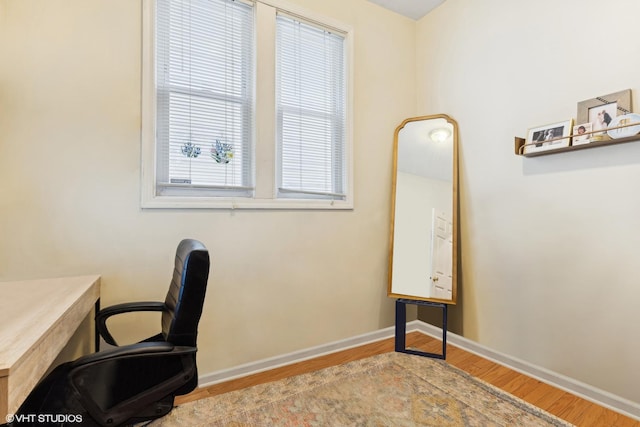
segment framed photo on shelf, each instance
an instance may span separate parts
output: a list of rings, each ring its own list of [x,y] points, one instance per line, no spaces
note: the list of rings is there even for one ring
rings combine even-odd
[[[592,131],[592,123],[585,123],[577,125],[573,126],[572,146],[586,144],[591,142],[591,136],[590,132]]]
[[[593,131],[603,130],[603,132],[594,133],[594,135],[603,135],[613,119],[618,116],[631,113],[632,106],[631,99],[631,89],[625,90],[583,101],[578,103],[577,118],[577,123],[591,123]]]
[[[570,138],[572,130],[573,118],[569,120],[529,129],[527,135],[524,148],[524,154],[556,149],[569,146]]]

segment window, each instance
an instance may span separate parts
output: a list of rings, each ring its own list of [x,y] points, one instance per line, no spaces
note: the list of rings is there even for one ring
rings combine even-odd
[[[277,19],[277,74],[277,132],[279,171],[279,195],[283,197],[298,197],[302,195],[330,198],[344,198],[344,111],[344,37],[280,14]]]
[[[276,208],[352,208],[351,152],[349,102],[349,31],[334,23],[329,25],[287,6],[279,7],[281,1],[217,0],[146,0],[144,4],[143,81],[143,130],[142,139],[143,207]]]
[[[233,194],[244,195],[253,190],[251,145],[252,134],[253,84],[253,7],[249,4],[224,0],[196,0],[184,1],[158,0],[157,5],[156,60],[156,132],[156,193],[162,195],[179,195],[188,189],[193,196]]]

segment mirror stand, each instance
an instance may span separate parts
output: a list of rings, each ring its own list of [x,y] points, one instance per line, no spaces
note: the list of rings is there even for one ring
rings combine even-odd
[[[403,353],[441,359],[446,359],[446,345],[447,327],[448,305],[445,303],[419,300],[401,299],[396,299],[395,342],[395,351]],[[421,351],[406,348],[406,304],[411,304],[424,306],[437,307],[442,309],[442,350],[440,354]]]

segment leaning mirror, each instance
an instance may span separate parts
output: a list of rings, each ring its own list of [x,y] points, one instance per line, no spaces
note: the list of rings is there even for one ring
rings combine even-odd
[[[388,296],[396,298],[403,298],[456,304],[457,274],[458,149],[457,122],[445,115],[433,115],[406,119],[396,129],[394,137],[393,176]]]

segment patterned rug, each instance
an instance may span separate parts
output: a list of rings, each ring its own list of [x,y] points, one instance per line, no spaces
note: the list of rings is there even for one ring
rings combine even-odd
[[[571,425],[442,361],[399,353],[387,353],[365,359],[270,383],[260,385],[188,403],[175,408],[169,415],[150,424],[155,427],[190,426],[227,426],[231,427],[258,426],[391,426],[395,427],[422,426],[565,426]]]

